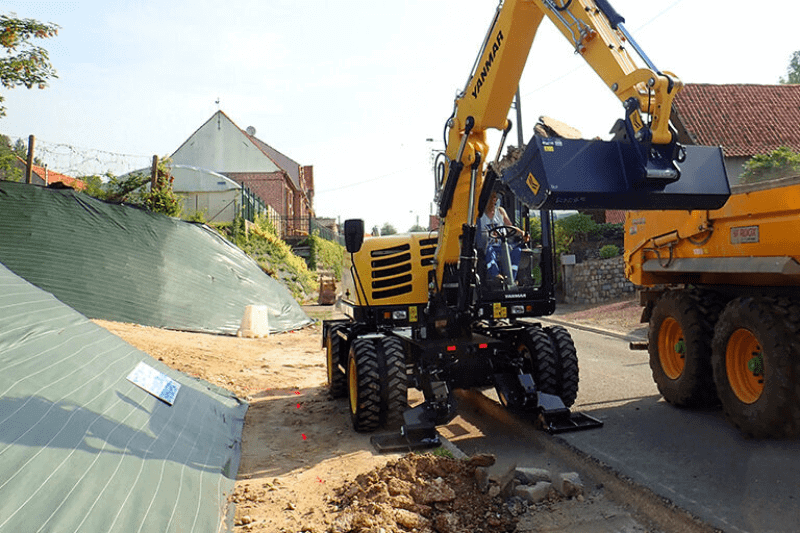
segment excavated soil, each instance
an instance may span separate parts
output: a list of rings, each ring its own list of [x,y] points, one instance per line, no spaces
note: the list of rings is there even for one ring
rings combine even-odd
[[[292,532],[456,533],[564,530],[541,527],[567,512],[573,522],[589,515],[612,516],[619,509],[603,498],[602,491],[588,489],[585,497],[566,499],[552,490],[543,503],[531,504],[509,494],[508,484],[486,474],[486,468],[495,458],[482,455],[466,460],[427,454],[376,454],[367,435],[355,433],[351,428],[347,400],[331,400],[328,395],[320,323],[299,331],[255,339],[250,339],[173,331],[97,320],[98,324],[173,368],[230,390],[250,403],[243,432],[242,457],[234,493],[229,497],[236,504],[235,531]],[[331,318],[331,308],[317,307],[308,310],[314,318]],[[584,319],[593,322],[593,312]]]

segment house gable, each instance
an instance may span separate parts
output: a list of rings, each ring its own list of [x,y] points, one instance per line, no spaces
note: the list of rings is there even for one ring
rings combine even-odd
[[[223,174],[243,172],[258,172],[269,173],[282,170],[279,166],[253,142],[249,136],[243,131],[222,111],[218,111],[183,143],[171,156],[174,163],[209,169]]]

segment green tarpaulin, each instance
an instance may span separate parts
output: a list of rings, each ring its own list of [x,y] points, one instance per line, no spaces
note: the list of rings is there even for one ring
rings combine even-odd
[[[296,329],[312,322],[284,286],[264,273],[254,261],[207,226],[187,222],[127,206],[106,203],[72,190],[56,190],[18,183],[0,181],[0,262],[19,276],[48,292],[88,317],[135,323],[164,328],[235,335],[240,326],[247,305],[263,305],[269,308],[269,330],[274,333]]]
[[[228,497],[232,492],[240,456],[241,433],[247,405],[222,390],[174,371],[133,347],[0,265],[0,532],[216,532],[226,530],[231,518]],[[179,386],[172,406],[127,379],[142,361],[150,371],[163,374],[173,391]],[[56,218],[61,218],[62,207],[55,208]]]

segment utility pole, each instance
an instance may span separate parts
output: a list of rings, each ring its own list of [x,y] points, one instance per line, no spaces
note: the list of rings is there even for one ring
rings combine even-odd
[[[29,135],[28,146],[27,160],[26,164],[25,179],[25,184],[32,184],[32,174],[34,158],[34,149],[35,139],[34,135]]]
[[[516,120],[518,139],[518,147],[521,148],[524,144],[522,123],[521,104],[520,91],[518,86],[515,97],[515,102],[514,106],[516,111]]]

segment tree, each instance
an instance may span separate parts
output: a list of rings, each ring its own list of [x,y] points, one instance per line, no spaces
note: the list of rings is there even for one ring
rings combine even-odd
[[[380,235],[390,235],[398,233],[394,226],[387,222],[381,227],[380,231]]]
[[[410,227],[408,231],[411,232],[423,232],[427,231],[427,229],[418,224],[415,224]]]
[[[781,77],[778,81],[782,84],[800,84],[800,50],[792,53],[787,70],[787,74],[786,78]]]
[[[48,52],[42,47],[32,44],[30,40],[49,38],[58,34],[58,25],[47,23],[42,23],[33,19],[19,19],[5,15],[0,15],[0,45],[5,53],[5,57],[0,57],[0,82],[5,89],[23,86],[29,89],[35,87],[43,90],[47,85],[47,80],[51,78],[57,78],[56,72],[50,63]],[[0,117],[5,115],[4,97],[0,95]]]

